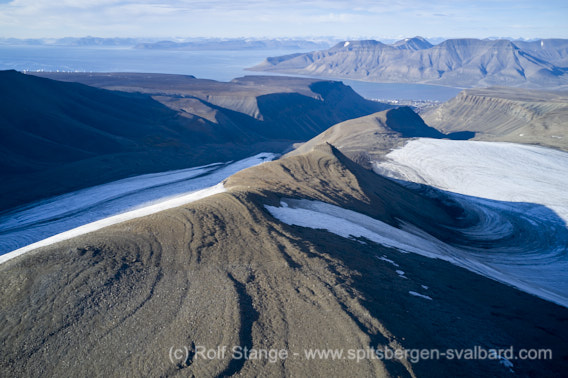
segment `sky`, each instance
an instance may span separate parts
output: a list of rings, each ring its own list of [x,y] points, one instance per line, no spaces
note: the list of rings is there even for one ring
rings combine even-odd
[[[158,37],[163,38],[186,37],[254,37],[258,38],[330,36],[345,39],[374,38],[378,39],[410,37],[414,36],[455,38],[466,37],[476,38],[499,37],[526,38],[568,38],[568,0],[495,0],[491,1],[461,0],[422,1],[418,0],[346,0],[173,0],[0,0],[0,38],[49,38],[95,36],[100,37]]]

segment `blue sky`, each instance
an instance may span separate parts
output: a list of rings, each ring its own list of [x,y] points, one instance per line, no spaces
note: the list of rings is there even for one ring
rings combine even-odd
[[[299,37],[332,36],[344,39],[367,38],[399,38],[420,35],[426,37],[461,37],[568,38],[568,2],[564,0],[500,0],[494,1],[456,0],[430,1],[408,0],[353,0],[349,1],[329,0],[282,0],[278,1],[244,0],[165,0],[0,0],[0,37],[32,38],[73,36],[130,37]]]

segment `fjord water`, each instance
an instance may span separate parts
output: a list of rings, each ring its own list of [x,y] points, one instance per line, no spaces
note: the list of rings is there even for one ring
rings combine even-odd
[[[308,51],[294,50],[209,50],[205,51],[187,50],[167,50],[137,49],[129,47],[85,47],[51,46],[39,45],[41,46],[0,46],[0,70],[14,69],[20,71],[60,71],[83,72],[137,72],[193,75],[198,78],[226,81],[246,75],[266,75],[270,73],[247,71],[245,69],[261,62],[267,57]],[[421,100],[446,101],[459,93],[460,89],[440,86],[412,84],[375,83],[350,80],[344,80],[345,84],[350,86],[362,96],[371,99],[396,100]]]
[[[274,50],[206,51],[137,49],[130,47],[79,47],[57,46],[0,46],[0,69],[15,69],[19,71],[121,72],[133,72],[179,74],[192,75],[198,78],[228,81],[244,74],[243,69],[262,61],[267,55],[286,53],[290,51]]]

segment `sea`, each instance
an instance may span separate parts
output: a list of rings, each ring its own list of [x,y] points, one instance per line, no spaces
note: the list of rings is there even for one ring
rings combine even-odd
[[[264,75],[268,73],[248,71],[244,69],[260,63],[268,57],[308,51],[283,49],[275,50],[254,49],[238,50],[173,50],[139,49],[131,47],[110,47],[35,45],[7,46],[0,46],[0,70],[14,69],[20,71],[99,72],[137,72],[193,75],[198,78],[226,81],[247,75]],[[444,102],[457,95],[461,89],[449,87],[418,84],[375,83],[349,80],[342,80],[345,84],[350,86],[365,98],[379,100],[403,100]]]

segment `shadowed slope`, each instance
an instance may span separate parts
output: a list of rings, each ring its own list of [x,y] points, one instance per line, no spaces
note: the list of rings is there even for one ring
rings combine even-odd
[[[0,177],[4,183],[0,191],[0,211],[38,199],[139,174],[184,168],[244,158],[263,151],[280,152],[293,143],[311,138],[335,123],[385,109],[386,105],[365,100],[341,83],[289,78],[242,78],[228,84],[178,75],[132,74],[43,74],[71,81],[76,80],[114,90],[105,90],[71,82],[56,81],[10,71],[0,72]]]
[[[175,110],[185,110],[188,114],[204,115],[193,105],[196,101],[207,107],[218,110],[225,109],[248,116],[258,121],[267,121],[264,125],[242,117],[238,119],[242,124],[243,120],[247,127],[257,127],[261,135],[269,136],[277,132],[285,132],[284,124],[291,129],[308,125],[312,127],[310,137],[315,135],[331,125],[340,121],[364,115],[389,108],[387,105],[363,99],[349,87],[340,82],[293,77],[273,76],[248,76],[236,78],[229,82],[220,82],[212,80],[198,79],[192,76],[164,74],[114,73],[33,73],[36,75],[62,81],[77,82],[96,87],[122,91],[148,94]],[[224,115],[231,118],[231,112]]]
[[[215,125],[200,117],[185,117],[145,95],[111,91],[90,87],[76,83],[65,83],[21,74],[14,71],[0,72],[0,121],[0,175],[4,184],[0,192],[0,210],[36,199],[137,174],[194,166],[212,162],[229,160],[249,155],[251,150],[267,148],[271,146],[250,146],[262,141],[255,133],[237,130],[231,125]],[[281,142],[280,149],[286,144]]]

